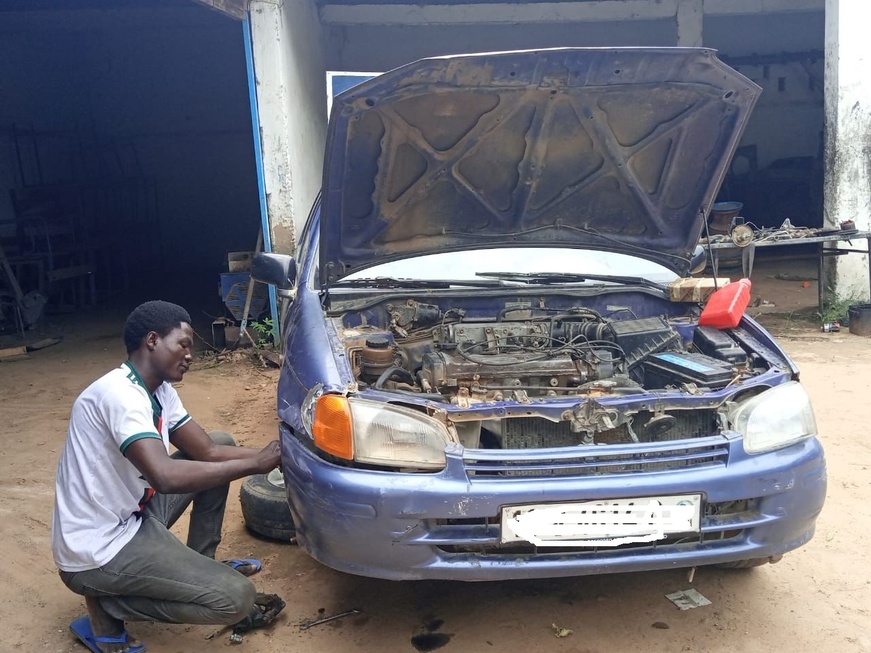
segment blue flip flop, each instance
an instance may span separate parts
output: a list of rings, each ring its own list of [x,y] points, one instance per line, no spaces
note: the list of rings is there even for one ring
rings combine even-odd
[[[72,633],[86,646],[94,653],[103,653],[97,643],[127,643],[128,639],[128,634],[125,629],[118,637],[99,636],[95,636],[92,630],[91,624],[88,616],[84,616],[74,620],[69,627]],[[147,650],[144,644],[139,645],[128,647],[128,653],[142,653]]]
[[[229,566],[240,573],[246,576],[250,576],[260,571],[262,566],[261,561],[254,559],[228,559],[226,560],[222,560],[222,563]],[[253,571],[242,571],[242,568],[253,568]]]

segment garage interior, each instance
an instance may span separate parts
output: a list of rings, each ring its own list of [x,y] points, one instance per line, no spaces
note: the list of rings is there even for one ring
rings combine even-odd
[[[253,250],[261,225],[242,23],[188,0],[3,0],[0,4],[0,82],[3,100],[0,109],[0,241],[23,294],[36,290],[47,298],[46,314],[79,313],[107,307],[126,312],[143,300],[161,298],[185,305],[197,323],[226,313],[218,291],[221,274],[228,271],[228,252]],[[15,300],[6,275],[0,275],[4,326],[15,328],[11,307]]]
[[[261,219],[242,22],[189,0],[0,0],[0,82],[5,100],[0,107],[0,241],[24,293],[36,290],[47,296],[46,314],[66,314],[105,308],[127,311],[141,301],[158,297],[185,305],[203,330],[215,316],[230,316],[218,289],[231,252],[254,250]],[[655,2],[651,14],[628,19],[605,13],[587,21],[583,10],[595,4],[619,9],[623,2],[468,2],[461,5],[440,0],[414,5],[396,1],[310,0],[281,5],[254,0],[250,4],[261,108],[270,78],[282,78],[285,70],[270,70],[262,53],[272,35],[258,23],[265,12],[278,10],[290,35],[275,44],[303,70],[300,84],[318,87],[302,96],[287,84],[284,113],[262,116],[267,201],[276,249],[289,252],[317,188],[325,127],[322,89],[325,71],[381,72],[421,57],[462,52],[565,46],[672,46],[681,40],[680,15],[659,16]],[[742,202],[744,219],[759,227],[778,227],[787,217],[796,227],[823,225],[824,3],[808,1],[795,11],[785,2],[765,4],[767,11],[706,11],[701,21],[703,44],[764,88],[718,199]],[[302,121],[288,140],[290,174],[270,169],[270,129],[291,120]],[[15,331],[14,291],[0,274],[0,329]],[[270,178],[295,177],[290,216],[275,208],[282,188],[269,190]],[[554,20],[554,9],[579,12],[574,20]],[[275,236],[281,222],[291,222],[288,237]],[[504,13],[481,11],[504,6]]]

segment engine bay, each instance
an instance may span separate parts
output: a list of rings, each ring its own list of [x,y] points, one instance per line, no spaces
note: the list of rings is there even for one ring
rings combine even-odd
[[[737,334],[696,325],[697,309],[647,297],[636,305],[612,305],[603,297],[587,302],[567,302],[564,297],[559,300],[501,300],[489,312],[470,302],[446,304],[425,303],[413,298],[380,301],[360,311],[342,312],[337,325],[353,374],[361,386],[415,394],[460,405],[503,400],[526,401],[563,396],[626,395],[665,390],[699,394],[737,384],[770,368],[770,362],[755,353],[750,345]]]

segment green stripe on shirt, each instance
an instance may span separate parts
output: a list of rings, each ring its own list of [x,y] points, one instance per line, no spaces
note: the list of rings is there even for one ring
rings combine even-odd
[[[169,429],[168,433],[171,434],[186,423],[186,422],[190,420],[191,418],[189,414],[185,414],[176,424]]]
[[[125,454],[127,448],[134,442],[141,439],[151,438],[161,440],[162,442],[162,437],[155,432],[143,432],[128,437],[120,446],[120,450],[122,454]]]

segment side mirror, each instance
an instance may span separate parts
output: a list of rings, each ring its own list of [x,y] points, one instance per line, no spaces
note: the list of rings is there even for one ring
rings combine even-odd
[[[257,253],[252,260],[251,275],[257,281],[275,286],[281,295],[293,289],[296,281],[297,271],[296,263],[292,256],[272,253]]]
[[[690,274],[698,274],[704,271],[707,263],[707,253],[705,249],[702,245],[697,245],[691,257],[689,269]]]

